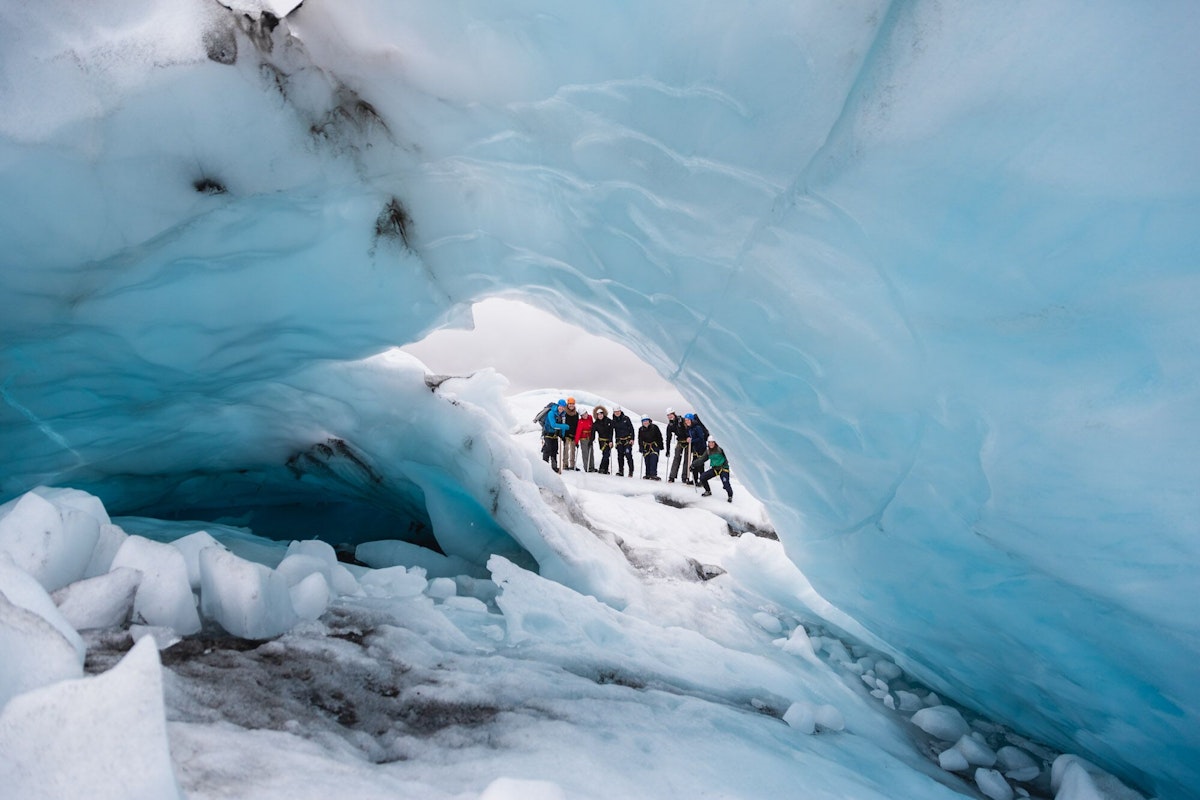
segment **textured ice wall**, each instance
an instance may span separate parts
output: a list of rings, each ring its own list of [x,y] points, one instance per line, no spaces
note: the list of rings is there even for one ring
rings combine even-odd
[[[1164,793],[1200,783],[1197,594],[1198,297],[1197,13],[1186,1],[1142,6],[1024,3],[956,8],[939,4],[613,3],[593,8],[539,2],[416,4],[308,1],[277,26],[205,3],[111,4],[94,11],[63,3],[0,6],[0,242],[3,496],[39,483],[81,483],[149,504],[204,469],[234,476],[240,466],[216,455],[280,433],[270,389],[315,358],[351,358],[418,337],[486,294],[512,293],[624,341],[700,402],[747,481],[766,499],[791,552],[821,591],[967,699],[1070,751],[1082,750]],[[239,428],[222,427],[222,405],[238,407]]]

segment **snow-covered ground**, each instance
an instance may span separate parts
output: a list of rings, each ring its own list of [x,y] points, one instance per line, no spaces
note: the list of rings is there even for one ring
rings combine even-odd
[[[966,712],[911,680],[867,635],[819,597],[781,549],[762,506],[735,479],[732,505],[719,490],[707,499],[686,485],[567,471],[560,478],[539,462],[539,432],[527,420],[554,391],[522,394],[511,400],[513,447],[526,454],[547,510],[570,523],[557,530],[598,542],[613,564],[622,563],[638,586],[626,603],[603,602],[496,555],[479,565],[395,542],[359,545],[360,564],[339,562],[324,541],[275,542],[227,525],[109,517],[98,500],[75,490],[38,490],[0,508],[0,785],[11,798],[359,798],[484,798],[488,800],[571,798],[898,798],[1055,796],[1063,800],[1139,797],[1083,761],[1060,755]],[[480,391],[468,381],[459,384],[458,403]],[[575,391],[585,408],[601,399]],[[579,542],[558,549],[581,553]]]

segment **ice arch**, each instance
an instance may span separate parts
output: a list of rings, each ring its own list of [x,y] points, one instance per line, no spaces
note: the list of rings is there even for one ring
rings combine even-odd
[[[39,482],[76,483],[141,504],[288,449],[299,372],[416,339],[487,295],[516,290],[629,344],[718,421],[795,557],[820,589],[964,698],[1065,749],[1082,750],[1165,794],[1200,783],[1197,602],[1197,252],[1197,15],[1187,1],[1123,7],[1070,2],[951,8],[932,2],[851,5],[634,3],[565,9],[554,3],[256,3],[235,11],[200,0],[83,8],[65,1],[0,8],[0,191],[3,495]],[[318,442],[330,418],[353,407],[353,396],[329,398],[304,438]]]

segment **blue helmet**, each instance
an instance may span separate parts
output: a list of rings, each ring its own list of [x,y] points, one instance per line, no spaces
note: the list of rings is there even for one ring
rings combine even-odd
[[[688,413],[684,415],[685,419],[692,420],[694,421],[695,417],[696,416],[692,413]]]
[[[567,404],[565,399],[559,399],[556,404],[556,405],[561,406],[566,406],[566,403]]]

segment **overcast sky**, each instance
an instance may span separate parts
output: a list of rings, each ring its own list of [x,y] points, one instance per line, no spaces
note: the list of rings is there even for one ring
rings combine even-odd
[[[441,330],[403,349],[422,360],[432,372],[440,374],[465,374],[489,366],[508,377],[511,395],[535,389],[553,388],[592,393],[607,397],[617,404],[662,421],[669,406],[681,413],[692,410],[677,391],[627,348],[566,323],[549,314],[519,302],[491,298],[474,306],[475,331]]]

